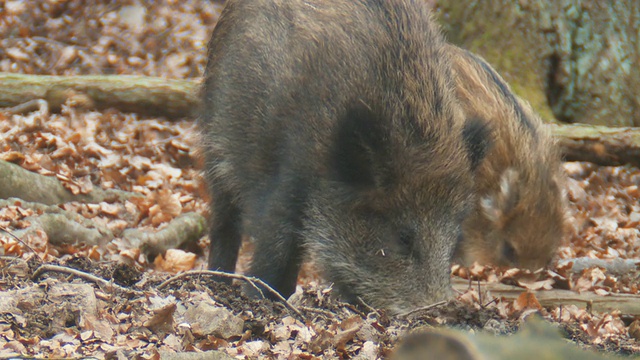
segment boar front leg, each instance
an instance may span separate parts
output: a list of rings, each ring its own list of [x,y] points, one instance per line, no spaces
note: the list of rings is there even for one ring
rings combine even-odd
[[[302,219],[304,210],[305,198],[305,188],[301,181],[293,180],[279,183],[274,191],[268,194],[265,198],[260,216],[255,217],[256,222],[250,226],[255,230],[251,232],[256,244],[250,273],[267,283],[285,297],[291,295],[295,290],[299,270],[301,265],[303,247],[301,234],[303,225]],[[249,286],[245,286],[246,293],[256,296],[255,289]]]
[[[211,193],[213,197],[213,202],[211,210],[210,226],[210,242],[209,269],[230,272],[234,272],[241,243],[241,214],[239,209],[232,201],[232,195],[219,189],[219,187],[212,186]],[[232,279],[221,279],[230,284]]]

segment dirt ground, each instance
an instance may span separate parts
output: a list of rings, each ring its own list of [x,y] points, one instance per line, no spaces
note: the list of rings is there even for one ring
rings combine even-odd
[[[208,199],[200,174],[200,157],[194,119],[172,121],[109,110],[95,113],[69,100],[58,114],[38,110],[27,114],[0,112],[0,158],[42,175],[55,176],[68,188],[81,193],[97,188],[122,190],[142,196],[112,202],[86,203],[75,202],[46,206],[11,198],[0,206],[0,243],[0,356],[127,358],[156,359],[165,353],[219,350],[235,358],[363,358],[383,358],[389,355],[397,342],[410,329],[443,325],[504,336],[516,332],[532,315],[544,318],[580,347],[626,355],[640,353],[640,322],[637,315],[620,311],[598,312],[585,305],[541,306],[532,291],[569,290],[606,297],[638,294],[639,274],[638,270],[640,210],[640,169],[633,167],[601,167],[586,163],[565,163],[571,181],[567,189],[572,213],[571,228],[554,268],[533,274],[521,270],[485,267],[453,268],[453,278],[469,279],[470,286],[448,303],[395,318],[364,304],[353,305],[340,302],[310,264],[304,267],[299,280],[300,288],[288,301],[299,313],[279,301],[246,299],[236,285],[229,286],[203,274],[168,279],[182,271],[206,268],[208,240],[201,231],[195,240],[177,241],[178,249],[154,251],[127,230],[135,229],[151,234],[170,228],[181,215],[206,216]],[[131,74],[186,79],[200,77],[204,68],[206,43],[222,6],[208,1],[94,1],[90,6],[82,0],[28,2],[17,0],[0,3],[0,72],[48,75]],[[57,214],[100,233],[95,242],[81,241],[79,236],[53,237],[39,221],[46,214]],[[525,294],[513,299],[498,297],[474,285],[476,280],[515,285]],[[574,268],[575,259],[629,260],[624,271],[603,267]],[[252,250],[249,242],[243,248],[238,270],[243,271]]]

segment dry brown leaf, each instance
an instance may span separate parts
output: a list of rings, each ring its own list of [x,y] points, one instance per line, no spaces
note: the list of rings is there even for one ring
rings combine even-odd
[[[640,320],[634,320],[629,326],[628,331],[629,335],[637,341],[640,341]]]
[[[112,216],[117,216],[123,210],[121,205],[116,203],[112,204],[106,203],[107,202],[102,202],[98,204],[101,212],[104,214]]]
[[[309,343],[308,347],[311,352],[315,354],[321,354],[324,350],[328,348],[332,345],[333,341],[334,333],[325,329],[321,328],[316,330],[316,335]]]
[[[21,162],[25,159],[25,155],[22,153],[15,151],[9,151],[4,153],[0,153],[0,159],[10,162],[19,164]]]
[[[552,289],[555,282],[554,279],[549,278],[549,279],[542,280],[538,281],[532,281],[529,279],[522,279],[518,280],[518,284],[529,290],[535,291],[545,289],[543,290],[548,290]]]
[[[153,199],[156,205],[152,205],[149,209],[149,216],[153,225],[156,226],[160,224],[171,220],[182,213],[182,205],[177,194],[173,194],[169,189],[163,189],[154,194]]]
[[[165,252],[164,257],[163,255],[159,255],[155,258],[154,263],[155,266],[163,271],[174,273],[190,270],[194,268],[196,259],[196,255],[179,249],[170,249]]]
[[[171,329],[173,326],[173,315],[177,307],[175,303],[169,303],[162,307],[157,309],[153,309],[153,315],[143,323],[144,326],[155,329],[160,328],[166,328]]]
[[[241,351],[241,354],[246,356],[250,358],[257,358],[265,351],[269,348],[269,344],[267,342],[260,340],[246,342],[237,348],[237,349]]]
[[[513,304],[514,310],[519,311],[530,309],[541,310],[542,308],[534,293],[527,291],[520,294]]]
[[[478,293],[476,289],[470,289],[463,294],[458,297],[458,298],[461,302],[469,305],[473,305],[478,304],[480,299]]]
[[[343,350],[346,344],[354,339],[358,331],[360,330],[364,323],[364,320],[359,316],[354,315],[341,322],[339,326],[342,331],[338,331],[335,335],[332,340],[333,344],[339,351]]]

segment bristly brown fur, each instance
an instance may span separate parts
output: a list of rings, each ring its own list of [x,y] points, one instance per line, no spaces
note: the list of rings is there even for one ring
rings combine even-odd
[[[448,48],[452,55],[458,96],[467,118],[482,119],[490,126],[492,137],[491,148],[477,170],[476,179],[477,198],[474,210],[464,223],[464,238],[459,246],[458,255],[467,264],[474,262],[536,269],[546,266],[552,259],[563,238],[566,208],[563,191],[565,180],[558,149],[550,133],[528,104],[513,94],[502,78],[480,57],[449,44]]]
[[[451,256],[465,216],[474,200],[472,163],[480,160],[474,152],[482,153],[485,131],[463,131],[466,124],[454,90],[450,56],[423,0],[228,0],[211,39],[202,97],[205,104],[201,118],[209,186],[214,199],[212,204],[210,268],[234,271],[242,232],[255,238],[256,249],[250,271],[286,296],[294,291],[300,263],[309,254],[344,297],[353,301],[359,297],[370,305],[401,313],[448,297]]]

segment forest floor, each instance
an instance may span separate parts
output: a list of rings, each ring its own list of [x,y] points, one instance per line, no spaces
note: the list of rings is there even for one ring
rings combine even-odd
[[[597,267],[574,269],[574,259],[640,259],[640,169],[633,167],[601,167],[586,163],[565,163],[565,168],[571,179],[568,190],[572,215],[570,231],[553,268],[532,274],[526,271],[478,266],[452,269],[454,278],[469,279],[470,286],[449,303],[395,318],[365,305],[342,304],[309,263],[302,270],[299,289],[288,302],[298,313],[279,301],[245,299],[238,287],[215,282],[209,275],[194,275],[163,282],[182,271],[206,268],[209,239],[194,228],[199,237],[176,243],[177,248],[149,251],[143,237],[126,235],[133,228],[150,235],[169,227],[184,214],[206,217],[208,199],[200,173],[202,162],[198,149],[199,139],[194,119],[168,120],[109,110],[101,112],[89,111],[71,97],[58,114],[43,110],[20,115],[0,110],[0,159],[45,176],[53,176],[75,193],[90,192],[93,188],[120,189],[139,196],[96,204],[77,202],[44,206],[17,199],[1,203],[0,214],[0,256],[0,359],[12,356],[123,358],[157,359],[161,354],[218,350],[237,358],[383,358],[390,354],[399,337],[410,329],[440,325],[500,335],[514,334],[533,313],[546,320],[581,347],[620,354],[640,354],[640,321],[637,314],[594,311],[588,306],[543,307],[534,294],[557,289],[608,296],[622,294],[637,295],[640,275],[636,265],[623,271]],[[131,74],[184,79],[201,77],[206,60],[206,43],[220,12],[220,4],[202,0],[159,1],[143,5],[136,1],[95,1],[89,6],[82,0],[60,1],[7,1],[0,5],[0,72],[48,75]],[[92,243],[67,228],[55,238],[39,220],[45,214],[59,214],[101,234]],[[512,300],[494,296],[475,284],[476,280],[519,286],[524,295]],[[251,253],[250,242],[243,247],[238,271],[244,270]]]

